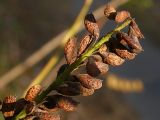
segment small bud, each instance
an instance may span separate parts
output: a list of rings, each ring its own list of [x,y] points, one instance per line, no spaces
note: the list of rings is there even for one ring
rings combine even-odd
[[[42,112],[39,112],[35,113],[35,116],[37,116],[38,120],[60,120],[60,115],[57,114],[57,115],[49,113],[50,112],[44,112],[46,113]]]
[[[10,96],[12,95],[8,96],[3,100],[2,111],[3,114],[5,118],[12,118],[10,117],[14,116],[15,111],[16,97],[14,96]]]
[[[105,9],[104,12],[105,16],[110,19],[113,20],[114,19],[116,14],[116,10],[112,5],[108,4],[107,4]]]
[[[57,106],[62,109],[66,111],[75,111],[77,109],[77,105],[80,104],[78,102],[69,97],[61,96],[60,95],[57,101]]]
[[[90,32],[97,40],[99,38],[99,34],[100,34],[99,28],[95,18],[93,14],[91,13],[92,14],[87,14],[84,21],[85,26],[89,33]]]
[[[129,52],[128,50],[122,49],[115,49],[117,55],[124,59],[126,59],[131,60],[135,58],[136,54],[134,53]]]
[[[70,38],[66,44],[64,50],[66,60],[68,64],[72,64],[77,58],[77,40],[74,36],[73,38]]]
[[[125,61],[125,60],[114,53],[109,52],[105,54],[103,54],[103,58],[105,58],[103,60],[104,62],[109,64],[113,66],[117,66],[122,65]]]
[[[87,74],[80,74],[76,75],[77,79],[79,79],[80,83],[85,87],[89,89],[98,89],[102,87],[102,80],[94,78]]]
[[[140,39],[143,38],[144,38],[144,37],[140,30],[138,26],[134,20],[132,20],[130,25],[131,27],[130,31],[131,29],[133,33],[134,30],[134,36],[135,36]]]
[[[31,87],[27,92],[25,98],[27,101],[34,101],[35,99],[41,91],[42,89],[43,88],[39,85],[35,85]]]
[[[104,74],[108,72],[109,68],[108,64],[106,64],[101,61],[96,61],[91,55],[91,58],[90,56],[86,65],[86,70],[88,74],[94,77],[95,77],[101,74]]]
[[[119,11],[121,12],[117,12],[117,14],[115,18],[115,21],[118,23],[120,23],[124,21],[128,18],[130,17],[130,13],[127,11]]]
[[[89,35],[87,35],[81,40],[80,45],[78,52],[78,56],[80,56],[88,47],[92,41],[92,37]]]

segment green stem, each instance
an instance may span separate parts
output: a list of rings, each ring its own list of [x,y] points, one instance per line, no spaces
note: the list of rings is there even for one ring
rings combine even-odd
[[[75,69],[86,59],[93,54],[96,50],[100,48],[100,46],[109,40],[113,34],[117,33],[116,32],[121,30],[130,24],[131,20],[132,19],[129,19],[127,20],[122,24],[114,29],[114,30],[110,32],[100,40],[91,48],[88,50],[77,60],[67,68],[66,68],[64,72],[58,76],[54,82],[44,91],[37,97],[36,102],[38,103],[42,102],[45,97],[53,90],[64,82],[66,78],[70,75],[71,72]]]

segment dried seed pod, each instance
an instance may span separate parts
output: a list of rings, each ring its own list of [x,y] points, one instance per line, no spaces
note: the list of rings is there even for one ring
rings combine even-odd
[[[37,116],[38,120],[60,120],[60,118],[61,120],[60,115],[57,114],[57,115],[49,113],[50,112],[43,113],[45,112],[37,112],[36,111],[35,116]]]
[[[65,46],[64,50],[65,56],[67,63],[68,64],[72,64],[77,58],[77,38],[73,37],[69,39]]]
[[[90,35],[85,35],[87,36],[83,36],[85,37],[81,40],[80,45],[78,52],[78,56],[80,56],[88,47],[92,41],[92,36]]]
[[[102,80],[94,78],[87,74],[80,74],[76,75],[77,78],[83,86],[89,89],[98,89],[102,87]]]
[[[117,66],[122,65],[125,61],[125,60],[114,53],[109,52],[107,53],[106,53],[102,55],[104,59],[103,60],[104,62],[109,64],[113,66]]]
[[[69,97],[61,96],[60,95],[57,101],[57,106],[62,109],[66,111],[75,111],[77,109],[77,105],[80,104],[78,102]]]
[[[95,18],[93,14],[91,13],[92,14],[88,14],[85,16],[84,23],[85,26],[89,33],[90,32],[97,40],[99,38],[99,34],[100,34],[99,28]]]
[[[115,21],[118,23],[120,23],[124,21],[128,18],[130,17],[130,13],[127,11],[119,11],[121,12],[117,12],[117,14],[115,18]]]
[[[143,38],[144,38],[144,37],[138,26],[134,20],[132,20],[130,24],[131,28],[130,26],[130,33],[135,33],[133,35],[140,39]]]
[[[112,5],[108,4],[107,4],[104,11],[105,16],[110,19],[113,20],[115,19],[116,11],[116,10]]]
[[[124,49],[115,49],[116,54],[122,58],[124,59],[131,60],[135,58],[136,54],[134,53],[129,52],[126,48],[126,50]]]
[[[128,45],[130,47],[133,49],[133,52],[137,53],[141,53],[139,52],[143,51],[142,47],[139,42],[138,38],[135,36],[129,36],[125,33],[120,33],[121,35],[121,37],[124,41],[125,39],[125,41]]]
[[[68,85],[73,88],[77,90],[74,90],[79,94],[83,96],[89,96],[93,94],[94,93],[94,89],[89,89],[82,86],[80,82],[67,82],[67,86]]]
[[[89,89],[85,87],[81,86],[80,88],[80,92],[82,96],[89,96],[94,94],[94,89]]]
[[[3,115],[5,118],[6,119],[11,119],[14,115],[15,111],[16,97],[14,96],[10,96],[12,95],[8,96],[3,100],[2,111]]]
[[[108,48],[107,48],[106,44],[104,44],[99,48],[98,52],[101,54],[102,54],[107,51]]]
[[[94,57],[92,55],[91,58],[90,56],[86,65],[86,70],[88,74],[95,77],[101,74],[104,74],[108,72],[109,68],[108,64],[106,64],[101,61],[96,61]]]
[[[15,115],[19,114],[25,107],[29,102],[30,101],[26,101],[24,98],[20,98],[22,99],[17,100],[15,107]]]
[[[30,114],[34,112],[36,108],[35,103],[34,102],[30,102],[25,106],[25,110],[27,114]]]
[[[64,95],[71,96],[75,96],[80,95],[80,89],[77,89],[76,85],[75,87],[65,86],[61,86],[57,88],[56,91],[61,94]]]
[[[38,94],[41,92],[42,88],[40,85],[35,85],[31,87],[27,92],[25,98],[25,100],[30,101],[34,101]]]

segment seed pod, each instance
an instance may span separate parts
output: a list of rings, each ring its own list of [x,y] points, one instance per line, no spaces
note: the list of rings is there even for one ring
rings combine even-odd
[[[60,120],[60,115],[56,114],[58,115],[52,114],[51,114],[48,112],[43,113],[45,112],[38,112],[34,114],[37,116],[38,120]]]
[[[24,98],[20,98],[22,99],[17,100],[15,107],[15,115],[19,114],[25,107],[29,102],[30,101],[26,101]]]
[[[144,37],[138,26],[134,20],[132,20],[130,24],[131,28],[130,31],[131,29],[133,33],[134,30],[134,36],[135,36],[140,39],[143,38],[144,38]]]
[[[25,98],[27,101],[34,101],[38,94],[41,92],[42,88],[40,85],[35,85],[31,87],[27,92]]]
[[[80,45],[78,52],[78,56],[80,56],[88,47],[92,41],[92,39],[91,35],[87,35],[81,40]]]
[[[11,119],[14,115],[15,111],[16,97],[14,96],[10,96],[12,95],[8,96],[3,100],[2,111],[3,115],[5,118],[6,119]]]
[[[77,58],[77,40],[74,36],[73,38],[70,38],[66,44],[64,50],[65,56],[67,63],[68,64],[72,64]]]
[[[113,66],[118,66],[123,64],[125,60],[114,53],[109,52],[104,54],[103,55],[104,60],[103,58],[103,60],[104,62],[109,64]]]
[[[116,10],[112,5],[108,4],[107,4],[104,11],[105,16],[109,19],[114,20],[116,15]]]
[[[77,79],[79,79],[80,83],[85,87],[89,89],[98,89],[102,87],[102,80],[94,78],[87,74],[80,74],[76,75]]]
[[[100,54],[102,54],[107,51],[108,48],[107,48],[106,44],[104,44],[98,49],[100,50],[98,50]]]
[[[65,86],[61,86],[57,88],[56,91],[61,94],[64,95],[71,96],[75,96],[80,95],[80,89],[79,89],[75,87]]]
[[[117,12],[117,14],[115,18],[115,21],[118,23],[120,23],[124,21],[128,18],[130,17],[130,13],[127,11],[119,11],[121,12]]]
[[[124,49],[115,49],[116,54],[122,58],[124,59],[131,60],[135,58],[136,54],[134,53],[129,52],[126,48],[126,50]]]
[[[129,36],[125,33],[120,33],[121,35],[121,37],[124,41],[125,39],[125,41],[128,45],[130,47],[133,49],[133,52],[137,53],[141,53],[139,52],[143,51],[142,47],[139,42],[138,38],[135,36]]]
[[[69,97],[61,96],[60,95],[57,101],[57,106],[62,109],[66,111],[75,111],[77,109],[77,105],[80,104],[78,102]]]
[[[81,95],[84,96],[89,96],[94,94],[94,89],[89,89],[85,87],[81,86],[80,89]]]
[[[86,70],[88,74],[94,77],[98,76],[98,75],[107,73],[109,69],[109,68],[108,64],[106,64],[101,61],[96,61],[92,55],[91,58],[90,56],[86,65]]]
[[[33,102],[29,102],[26,106],[25,108],[26,114],[30,114],[34,112],[36,108],[35,105],[35,103]]]
[[[99,38],[99,34],[100,34],[99,28],[95,18],[93,14],[91,13],[92,14],[88,14],[85,16],[84,23],[85,26],[89,33],[90,32],[97,40]]]

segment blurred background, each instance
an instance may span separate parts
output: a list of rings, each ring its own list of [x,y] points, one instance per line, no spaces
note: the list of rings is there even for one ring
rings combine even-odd
[[[125,62],[125,64],[119,67],[110,68],[111,75],[119,77],[116,79],[138,80],[144,83],[144,90],[139,92],[126,92],[109,89],[106,84],[92,96],[88,97],[82,97],[78,98],[81,103],[77,112],[72,113],[68,113],[63,116],[65,120],[159,120],[160,116],[160,52],[160,36],[159,32],[160,18],[160,0],[127,0],[126,3],[117,8],[122,9],[129,10],[136,20],[143,32],[146,39],[141,41],[144,51],[136,57],[133,61]],[[22,0],[0,0],[0,77],[0,84],[4,83],[5,79],[1,79],[5,74],[20,63],[24,61],[33,53],[39,49],[57,35],[70,27],[78,14],[83,4],[83,1],[73,0]],[[10,81],[6,84],[0,87],[0,97],[1,99],[10,94],[20,96],[27,87],[33,78],[37,75],[47,62],[51,56],[56,53],[53,51],[37,64],[26,71],[21,75]],[[93,0],[91,7],[90,12],[95,10],[108,2],[107,0]],[[107,32],[112,28],[112,22],[107,22],[102,29],[103,34]],[[85,31],[81,31],[80,35]],[[55,76],[57,71],[55,70]]]

